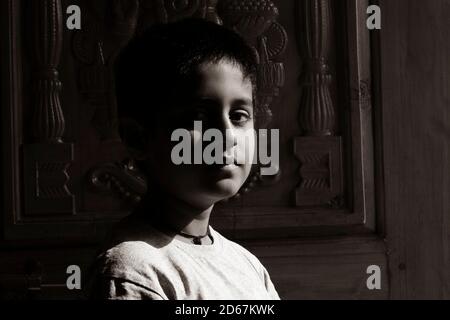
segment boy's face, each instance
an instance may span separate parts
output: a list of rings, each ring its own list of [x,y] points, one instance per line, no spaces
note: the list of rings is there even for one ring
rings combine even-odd
[[[178,99],[179,103],[166,112],[151,143],[151,169],[159,183],[171,195],[195,207],[206,209],[217,202],[233,196],[237,193],[249,175],[251,169],[255,146],[253,96],[253,90],[251,81],[245,78],[240,68],[229,61],[223,60],[217,63],[210,63],[202,65],[198,71],[198,78],[191,93],[182,99]],[[171,136],[175,129],[185,129],[189,132],[193,155],[194,153],[194,144],[201,142],[203,135],[207,129],[218,129],[222,134],[224,145],[222,149],[228,162],[234,160],[240,164],[219,164],[207,165],[202,159],[202,164],[187,164],[175,165],[172,160],[171,155],[174,146],[180,142],[171,142]],[[198,132],[194,126],[194,121],[202,121],[202,132]],[[204,142],[203,147],[207,146],[211,142]]]

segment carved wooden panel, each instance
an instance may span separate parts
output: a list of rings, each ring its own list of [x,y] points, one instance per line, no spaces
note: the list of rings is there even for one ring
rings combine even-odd
[[[252,176],[236,198],[216,206],[211,223],[227,236],[237,239],[263,260],[283,298],[346,297],[374,297],[364,289],[365,268],[369,263],[382,266],[383,288],[375,297],[384,297],[388,295],[386,246],[375,232],[375,186],[373,176],[373,157],[381,157],[372,143],[372,69],[370,36],[365,26],[367,0],[238,1],[232,0],[190,0],[180,1],[158,0],[40,0],[36,1],[6,0],[0,3],[2,49],[2,129],[4,215],[2,226],[7,247],[27,244],[36,247],[3,255],[9,263],[0,265],[0,281],[7,286],[0,290],[0,295],[35,296],[76,297],[64,288],[65,268],[74,263],[85,269],[91,260],[95,245],[100,242],[113,223],[129,213],[146,190],[146,182],[121,143],[117,130],[117,114],[111,70],[116,56],[131,36],[156,23],[167,23],[193,15],[235,29],[250,42],[259,58],[258,84],[261,89],[258,100],[264,111],[259,121],[269,128],[280,129],[280,170],[278,175],[269,177]],[[82,29],[71,31],[64,27],[65,8],[72,4],[80,5],[82,12]]]
[[[373,233],[375,228],[375,208],[374,199],[375,189],[373,173],[373,143],[371,85],[370,35],[365,25],[367,1],[353,1],[339,2],[322,0],[279,2],[280,13],[287,12],[280,20],[285,22],[288,36],[298,46],[287,46],[285,67],[287,71],[285,85],[275,105],[272,126],[281,129],[281,146],[291,146],[280,149],[282,176],[276,185],[256,190],[245,197],[240,206],[234,212],[234,228],[236,237],[254,237],[258,233],[254,229],[263,229],[265,236],[282,234],[286,236],[318,234],[334,234]],[[295,22],[290,24],[285,21]]]
[[[270,181],[252,180],[253,188],[239,198],[214,208],[213,225],[228,235],[249,240],[238,241],[262,260],[283,299],[308,299],[449,298],[449,261],[448,251],[450,202],[448,125],[449,23],[446,14],[450,9],[449,1],[379,0],[383,13],[383,30],[368,32],[366,24],[368,0],[316,1],[311,0],[233,1],[184,0],[180,1],[156,0],[124,1],[100,0],[1,0],[0,5],[0,32],[2,187],[2,237],[0,244],[0,299],[79,298],[83,293],[66,290],[66,266],[77,263],[85,273],[97,246],[112,223],[127,214],[146,187],[117,137],[114,98],[112,93],[110,67],[118,50],[134,31],[138,32],[155,23],[165,23],[193,15],[227,25],[239,24],[234,18],[250,19],[262,15],[264,22],[254,30],[239,28],[250,37],[260,35],[253,43],[265,63],[260,72],[267,75],[265,90],[269,96],[263,99],[271,113],[269,127],[280,129],[281,174]],[[65,8],[72,4],[80,5],[82,12],[82,31],[69,31],[64,26]],[[367,265],[377,265],[381,268],[382,290],[369,291],[366,287]]]
[[[72,235],[100,237],[107,224],[127,214],[146,191],[146,181],[133,164],[119,138],[117,128],[118,123],[112,69],[116,56],[133,35],[156,23],[167,23],[188,17],[200,17],[233,29],[248,40],[259,59],[258,76],[259,92],[257,100],[263,111],[258,120],[269,128],[280,129],[280,169],[276,176],[264,177],[253,175],[235,198],[216,207],[212,222],[222,231],[236,237],[249,237],[372,232],[375,225],[373,167],[370,47],[368,30],[364,28],[365,7],[355,0],[336,2],[324,0],[288,1],[262,0],[196,0],[176,1],[162,0],[98,1],[78,0],[73,2],[82,8],[82,30],[69,31],[63,26],[63,9],[69,2],[64,0],[39,0],[31,4],[23,1],[9,2],[3,6],[10,12],[8,27],[4,32],[10,49],[9,71],[12,81],[5,116],[13,120],[6,129],[4,149],[11,155],[5,165],[14,168],[6,178],[9,184],[9,205],[5,219],[5,232],[12,237],[38,237],[47,231],[49,236]],[[29,33],[30,24],[22,23],[25,11],[30,11],[37,27]],[[27,47],[33,48],[34,60],[29,59]],[[38,230],[33,223],[40,223],[46,227]]]

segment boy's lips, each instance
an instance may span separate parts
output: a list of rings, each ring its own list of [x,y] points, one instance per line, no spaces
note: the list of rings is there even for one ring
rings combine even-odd
[[[211,170],[210,172],[217,178],[231,178],[235,176],[236,170],[238,170],[239,166],[234,164],[218,164],[214,165],[209,166]]]
[[[237,161],[234,157],[224,157],[223,162],[224,163],[219,164],[215,164],[209,165],[210,168],[214,170],[226,171],[230,171],[235,169],[239,167],[240,166]]]

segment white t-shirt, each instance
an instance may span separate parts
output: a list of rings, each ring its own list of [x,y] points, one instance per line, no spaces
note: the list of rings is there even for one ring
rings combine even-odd
[[[110,299],[133,300],[140,299],[163,300],[280,300],[266,269],[254,255],[240,245],[227,239],[210,226],[210,231],[214,241],[212,245],[200,245],[190,244],[169,236],[157,230],[147,223],[130,219],[134,222],[122,225],[114,238],[114,245],[99,255],[95,265],[96,275],[95,280],[91,293],[91,298],[98,299]]]

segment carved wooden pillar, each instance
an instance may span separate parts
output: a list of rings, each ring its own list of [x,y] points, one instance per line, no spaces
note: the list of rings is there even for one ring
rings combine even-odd
[[[60,30],[62,23],[61,5],[59,1],[53,1],[45,0],[43,1],[33,1],[35,29],[33,39],[37,77],[36,82],[36,91],[33,122],[33,135],[36,141],[45,143],[52,142],[60,142],[65,128],[64,117],[61,108],[59,96],[61,88],[61,82],[59,81],[57,68],[60,59],[62,44],[62,30]]]
[[[322,206],[341,207],[342,203],[342,183],[341,138],[333,136],[335,132],[336,112],[330,89],[332,82],[328,60],[330,52],[331,22],[331,9],[329,0],[304,0],[297,2],[296,15],[295,20],[298,24],[298,40],[303,62],[303,70],[301,78],[302,89],[299,122],[305,136],[296,138],[294,144],[295,154],[300,161],[300,183],[296,191],[296,206]]]
[[[328,136],[333,134],[335,118],[335,112],[333,102],[330,93],[331,76],[329,72],[329,65],[328,63],[331,31],[330,20],[330,5],[328,0],[308,0],[306,1],[301,1],[299,11],[304,13],[296,20],[300,24],[299,28],[302,54],[304,61],[303,65],[302,84],[303,88],[302,95],[300,115],[300,123],[302,128],[308,136]]]
[[[32,4],[33,16],[33,40],[35,73],[34,77],[35,87],[33,106],[32,128],[33,144],[24,145],[24,170],[26,215],[42,215],[52,213],[68,213],[73,214],[75,210],[74,197],[67,188],[69,177],[66,171],[73,159],[73,144],[63,143],[62,138],[65,128],[65,122],[59,96],[61,88],[57,69],[61,55],[63,26],[61,4],[59,0],[34,0]]]

